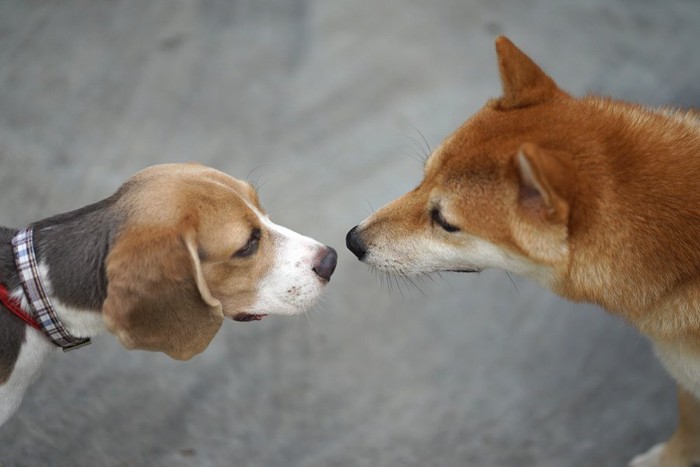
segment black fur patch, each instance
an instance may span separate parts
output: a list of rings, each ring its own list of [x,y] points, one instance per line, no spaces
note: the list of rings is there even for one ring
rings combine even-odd
[[[19,354],[21,347],[25,340],[26,328],[27,327],[25,323],[0,304],[0,385],[4,384],[9,378],[13,370]]]
[[[0,385],[7,381],[13,370],[26,334],[26,324],[0,304]],[[16,230],[0,227],[0,282],[10,291],[19,286],[19,280],[15,271],[14,256],[11,244],[12,237],[16,234]]]
[[[45,261],[49,269],[49,277],[53,290],[53,295],[66,305],[81,309],[99,311],[106,297],[107,287],[105,260],[123,219],[122,212],[112,208],[121,195],[121,189],[113,196],[80,209],[42,220],[33,224],[35,248],[38,262]]]

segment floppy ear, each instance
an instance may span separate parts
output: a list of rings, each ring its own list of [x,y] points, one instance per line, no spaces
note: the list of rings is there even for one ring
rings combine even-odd
[[[561,92],[553,80],[548,76],[525,54],[519,49],[506,37],[501,36],[496,39],[496,47],[499,69],[504,95],[493,102],[494,107],[504,110],[525,107],[544,102]]]
[[[224,319],[220,302],[212,296],[205,280],[197,251],[196,236],[193,230],[184,233],[159,229],[133,228],[120,234],[106,259],[107,297],[103,306],[103,314],[108,328],[126,348],[161,351],[178,360],[186,360],[203,351],[219,329]]]
[[[575,172],[564,155],[544,150],[533,144],[527,143],[522,145],[515,156],[514,161],[518,177],[518,202],[525,215],[534,217],[542,221],[553,224],[564,225],[568,224],[573,189],[575,182]]]

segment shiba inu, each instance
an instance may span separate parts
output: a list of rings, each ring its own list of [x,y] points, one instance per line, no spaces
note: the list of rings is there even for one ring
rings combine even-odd
[[[595,303],[630,322],[651,339],[663,364],[678,382],[679,426],[670,440],[631,460],[630,466],[700,466],[700,119],[696,113],[669,109],[650,109],[639,105],[593,96],[575,98],[560,89],[533,61],[506,38],[499,37],[496,46],[503,96],[491,100],[450,136],[426,160],[423,180],[418,187],[383,207],[348,232],[346,245],[360,260],[380,270],[406,275],[444,271],[476,271],[496,267],[524,275],[568,299]]]

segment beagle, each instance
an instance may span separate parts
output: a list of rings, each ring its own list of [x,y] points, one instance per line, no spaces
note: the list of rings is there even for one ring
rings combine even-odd
[[[164,352],[172,358],[184,361],[205,350],[226,317],[239,321],[261,320],[267,313],[293,315],[308,309],[319,296],[336,268],[337,256],[335,250],[272,222],[261,207],[255,190],[248,184],[216,170],[197,164],[167,164],[150,167],[132,176],[113,196],[83,208],[41,220],[22,230],[0,227],[0,426],[16,411],[28,386],[35,380],[43,362],[58,346],[66,350],[89,343],[89,337],[109,330],[125,348]]]

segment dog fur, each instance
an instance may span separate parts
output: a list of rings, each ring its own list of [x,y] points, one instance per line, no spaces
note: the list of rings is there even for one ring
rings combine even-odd
[[[211,168],[196,164],[165,164],[148,168],[131,177],[113,196],[78,210],[52,217],[32,224],[35,248],[42,282],[63,325],[75,337],[88,337],[107,331],[115,335],[125,348],[163,352],[176,359],[187,360],[205,349],[226,318],[242,321],[259,320],[268,313],[297,314],[309,308],[321,294],[335,269],[337,256],[333,249],[272,222],[261,207],[256,192],[250,185]],[[27,388],[36,378],[44,360],[57,349],[43,333],[27,325],[0,304],[0,426],[16,411]],[[1,227],[0,232],[0,280],[25,310],[30,310],[14,264],[11,240],[18,230]]]
[[[663,363],[679,384],[680,423],[671,440],[632,460],[634,466],[690,466],[700,462],[700,198],[700,121],[696,113],[667,109],[650,109],[639,105],[595,96],[575,98],[560,89],[533,61],[503,36],[495,42],[504,95],[491,101],[446,139],[427,160],[423,182],[415,189],[378,210],[347,234],[346,245],[363,261],[382,270],[405,275],[439,271],[477,271],[495,266],[529,277],[568,299],[595,303],[626,319],[651,339]]]

